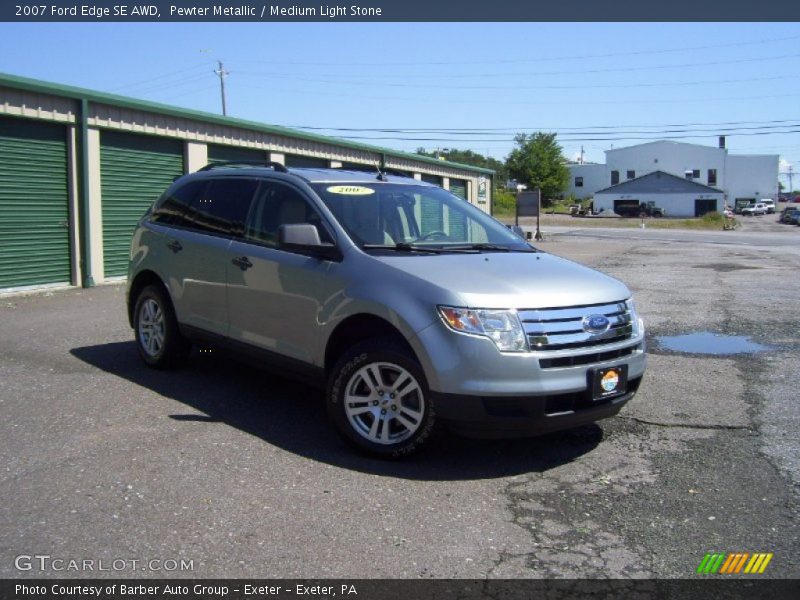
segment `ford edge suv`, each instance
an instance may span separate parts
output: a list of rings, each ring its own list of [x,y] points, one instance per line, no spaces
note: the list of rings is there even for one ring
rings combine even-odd
[[[266,166],[212,165],[176,180],[140,221],[132,240],[127,291],[128,315],[142,360],[156,369],[176,366],[195,343],[214,344],[242,352],[264,364],[323,386],[328,412],[338,431],[359,449],[393,458],[415,451],[428,439],[436,423],[443,422],[461,434],[494,437],[525,436],[574,427],[614,415],[635,395],[646,367],[645,333],[628,288],[619,281],[591,269],[541,251],[468,202],[436,186],[409,177],[341,170],[291,168],[273,162]]]

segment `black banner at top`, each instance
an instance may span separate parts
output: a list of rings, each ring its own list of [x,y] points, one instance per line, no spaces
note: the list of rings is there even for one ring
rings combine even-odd
[[[340,3],[302,0],[287,1],[261,0],[254,2],[231,2],[142,0],[125,4],[124,0],[102,1],[51,0],[41,1],[15,0],[0,4],[0,21],[11,22],[368,22],[635,22],[777,22],[800,21],[800,3],[796,0],[769,0],[765,2],[750,0],[627,0],[567,0],[560,2],[548,0],[349,0]]]

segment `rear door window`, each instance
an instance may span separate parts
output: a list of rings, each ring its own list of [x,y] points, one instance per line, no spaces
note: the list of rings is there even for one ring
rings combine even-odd
[[[190,205],[185,215],[186,226],[200,232],[221,236],[241,236],[244,229],[244,223],[249,210],[252,199],[258,185],[257,180],[242,178],[226,178],[212,180],[204,192],[193,197]]]
[[[207,181],[202,180],[200,181],[193,181],[181,186],[172,189],[158,200],[152,212],[151,221],[163,225],[183,227],[187,227],[187,221],[184,219],[189,207],[198,197],[202,195],[207,185]]]

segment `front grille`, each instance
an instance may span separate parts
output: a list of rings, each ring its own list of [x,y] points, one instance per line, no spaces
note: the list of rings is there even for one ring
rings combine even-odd
[[[634,353],[641,346],[629,346],[629,347],[603,352],[596,352],[588,354],[561,357],[549,359],[540,359],[539,364],[542,369],[571,367],[603,362],[625,357]]]
[[[517,311],[528,339],[531,350],[552,350],[588,347],[627,340],[633,336],[633,316],[627,304],[623,301],[613,303],[579,306],[564,308],[526,309]],[[605,316],[611,323],[606,331],[598,333],[586,331],[583,326],[584,318],[596,315]]]

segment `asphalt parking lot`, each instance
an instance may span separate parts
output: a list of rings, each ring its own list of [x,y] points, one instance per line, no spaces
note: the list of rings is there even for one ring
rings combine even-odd
[[[566,227],[548,234],[541,248],[616,275],[632,288],[649,330],[649,369],[639,394],[618,417],[588,427],[529,440],[477,441],[442,433],[423,454],[401,462],[383,462],[355,454],[341,442],[327,422],[317,390],[231,361],[215,353],[195,354],[185,369],[169,373],[148,370],[138,359],[124,312],[124,288],[119,285],[0,298],[0,577],[161,576],[211,577],[508,578],[570,577],[691,578],[706,552],[771,552],[775,555],[763,577],[800,578],[800,438],[799,427],[800,326],[798,322],[800,229],[775,224],[772,216],[747,220],[743,228],[725,235],[590,231]],[[769,348],[757,353],[716,356],[663,349],[659,337],[701,332],[744,336]],[[121,571],[60,572],[51,568],[19,570],[14,558],[35,553],[68,560],[128,561]],[[190,561],[191,568],[165,572],[166,561]]]

